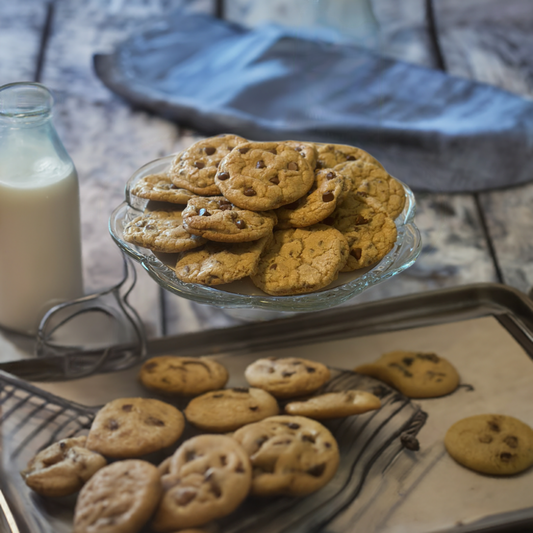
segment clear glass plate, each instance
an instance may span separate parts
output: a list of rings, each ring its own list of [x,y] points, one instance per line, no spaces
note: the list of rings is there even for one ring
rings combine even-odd
[[[149,201],[132,195],[131,190],[140,179],[148,175],[166,171],[175,156],[171,155],[151,162],[137,170],[128,181],[125,192],[126,200],[116,208],[110,216],[109,229],[112,237],[121,250],[141,264],[155,281],[165,289],[178,295],[197,302],[224,308],[248,308],[287,312],[308,312],[329,308],[340,304],[373,286],[390,278],[406,269],[414,263],[421,250],[421,240],[420,233],[414,222],[415,208],[415,198],[409,187],[402,183],[406,194],[406,203],[404,209],[395,221],[398,233],[398,238],[393,248],[381,262],[369,268],[340,274],[338,279],[322,290],[308,294],[289,296],[269,296],[254,286],[248,278],[218,287],[210,287],[197,284],[184,283],[176,277],[173,267],[177,260],[177,254],[159,254],[127,242],[123,238],[123,229],[126,224],[136,217],[142,214]]]

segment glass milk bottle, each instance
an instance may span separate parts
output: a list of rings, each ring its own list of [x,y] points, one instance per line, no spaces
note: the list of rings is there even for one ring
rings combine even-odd
[[[23,333],[35,334],[43,314],[54,305],[83,296],[79,204],[79,190],[77,173],[52,124],[51,118],[53,97],[45,87],[36,83],[14,83],[0,87],[0,326]]]

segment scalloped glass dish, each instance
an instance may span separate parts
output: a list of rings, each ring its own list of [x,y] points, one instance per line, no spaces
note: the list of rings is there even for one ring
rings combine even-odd
[[[110,216],[109,229],[112,237],[120,249],[142,265],[153,279],[163,288],[173,293],[188,299],[222,308],[238,308],[261,309],[282,312],[309,312],[333,307],[346,301],[373,286],[386,280],[403,271],[413,264],[420,253],[421,245],[420,233],[414,222],[415,206],[415,199],[411,190],[402,183],[406,193],[406,203],[404,209],[395,221],[398,233],[398,238],[392,250],[377,264],[371,267],[347,273],[340,273],[339,278],[324,289],[313,293],[290,296],[271,296],[264,293],[248,279],[214,287],[181,282],[175,275],[173,267],[176,262],[178,254],[160,254],[127,242],[122,238],[124,226],[133,219],[142,214],[149,201],[133,196],[130,191],[139,179],[151,174],[163,172],[168,169],[174,156],[170,155],[153,161],[138,169],[129,180],[126,187],[126,201],[119,205]]]

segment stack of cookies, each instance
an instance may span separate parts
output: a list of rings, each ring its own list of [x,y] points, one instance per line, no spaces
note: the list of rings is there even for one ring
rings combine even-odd
[[[125,241],[159,252],[178,254],[175,269],[177,278],[184,282],[213,286],[228,283],[249,277],[258,288],[268,294],[277,296],[303,294],[320,290],[338,278],[340,272],[349,272],[376,264],[393,248],[397,235],[394,219],[402,212],[405,202],[404,187],[388,174],[377,160],[361,149],[352,146],[291,141],[271,142],[252,142],[235,135],[221,135],[201,140],[176,156],[168,172],[144,177],[130,190],[133,195],[158,202],[154,208],[149,203],[144,214],[125,225],[123,236]]]

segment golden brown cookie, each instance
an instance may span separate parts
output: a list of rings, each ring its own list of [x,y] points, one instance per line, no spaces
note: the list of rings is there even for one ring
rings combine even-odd
[[[359,148],[347,145],[337,144],[333,144],[315,143],[317,148],[318,155],[317,168],[332,168],[339,164],[349,161],[368,161],[380,167],[383,167],[376,159],[367,152]]]
[[[352,189],[355,194],[364,198],[371,197],[378,201],[393,220],[401,213],[405,205],[406,200],[405,191],[402,185],[382,168],[370,162],[364,161],[350,162],[340,164],[335,167],[336,171],[350,178],[352,182]]]
[[[305,142],[289,140],[287,141],[281,141],[284,143],[295,149],[300,152],[303,157],[308,161],[312,169],[315,169],[317,161],[318,155],[317,149],[315,144],[311,142]]]
[[[139,378],[142,384],[148,389],[167,394],[183,396],[193,396],[202,394],[208,391],[222,388],[228,380],[228,373],[225,367],[216,361],[205,358],[170,356],[157,356],[146,361],[140,369]]]
[[[270,393],[258,388],[233,388],[208,392],[191,400],[184,412],[187,419],[194,426],[206,431],[223,433],[232,431],[243,426],[280,413],[276,399]]]
[[[447,451],[459,464],[481,473],[495,475],[512,475],[527,469],[533,465],[533,428],[512,416],[493,414],[481,414],[462,419],[451,426],[447,431],[444,442]]]
[[[245,371],[245,377],[250,385],[267,391],[277,398],[291,398],[313,393],[330,379],[330,372],[327,366],[321,363],[300,358],[277,358],[271,357],[258,359],[247,367]]]
[[[190,233],[212,241],[230,243],[255,241],[263,237],[271,235],[277,220],[276,214],[272,211],[258,212],[238,208],[222,196],[214,197],[199,197],[195,199],[191,199],[182,214],[184,228]]]
[[[230,437],[219,435],[200,435],[184,442],[172,456],[169,471],[162,479],[164,491],[163,497],[155,515],[152,527],[156,532],[166,532],[201,526],[213,520],[227,515],[236,509],[248,494],[251,487],[251,465],[247,454],[240,444]]]
[[[87,440],[87,448],[98,452],[107,457],[116,458],[128,458],[139,457],[167,447],[176,442],[183,432],[184,424],[184,418],[180,411],[173,406],[155,399],[139,398],[123,398],[109,402],[98,412],[92,424]]]
[[[317,420],[321,420],[344,417],[361,414],[370,411],[378,409],[382,406],[378,397],[368,392],[357,390],[347,390],[345,391],[324,393],[305,400],[296,401],[292,401],[285,406],[285,412],[290,415],[303,416]]]
[[[131,194],[138,197],[156,201],[167,202],[175,204],[186,204],[190,199],[199,196],[194,193],[186,189],[176,187],[172,182],[168,174],[165,171],[164,173],[154,174],[141,178],[131,190]]]
[[[376,201],[370,198],[362,198],[350,193],[325,222],[329,223],[346,237],[350,250],[347,261],[340,272],[348,272],[373,265],[382,260],[393,248],[397,238],[397,231],[395,223]]]
[[[320,423],[305,417],[293,416],[275,416],[256,423],[245,426],[234,433],[233,438],[243,445],[250,458],[253,470],[252,494],[259,496],[274,496],[278,495],[301,496],[314,492],[329,482],[336,472],[339,462],[339,453],[337,444],[332,434]]]
[[[75,493],[101,468],[107,465],[107,461],[103,456],[86,448],[86,436],[62,439],[41,451],[28,463],[27,467],[21,474],[26,484],[38,494],[49,497],[60,497]]]
[[[161,210],[159,211],[147,211],[142,215],[133,219],[133,220],[125,225],[123,235],[124,240],[133,244],[147,248],[157,252],[174,253],[185,251],[197,248],[208,241],[196,235],[192,235],[183,228],[183,222],[182,215],[180,210]]]
[[[256,286],[268,294],[276,296],[302,294],[313,292],[325,287],[338,278],[339,271],[346,265],[349,253],[349,248],[346,240],[340,232],[333,228],[323,224],[319,224],[306,228],[300,228],[275,231],[272,239],[266,247],[259,262],[256,272],[251,275],[251,279]]]
[[[344,188],[346,181],[343,176],[329,169],[317,170],[315,176],[315,184],[308,194],[293,203],[278,208],[275,212],[278,218],[278,222],[277,229],[283,229],[300,227],[307,227],[319,223],[333,213],[338,203],[343,196]]]
[[[257,269],[261,254],[272,237],[268,236],[256,241],[240,243],[220,243],[210,242],[200,249],[182,253],[178,259],[175,269],[176,277],[185,283],[196,283],[210,286],[228,283],[239,280],[254,273]]]
[[[148,462],[139,460],[128,460],[116,462],[99,470],[82,489],[77,501],[74,517],[74,533],[138,533],[149,519],[157,506],[162,493],[160,475],[157,468]]]
[[[177,155],[171,166],[169,173],[172,181],[177,187],[187,189],[197,194],[208,196],[221,194],[214,179],[222,159],[240,144],[246,142],[245,138],[229,134],[223,134],[218,136],[207,138],[195,143],[182,153]]]
[[[259,143],[249,142],[241,145],[224,159],[216,176],[216,183],[223,195],[232,203],[243,209],[258,211],[268,211],[293,202],[307,193],[314,183],[314,170],[304,156],[297,150],[288,144],[271,142]]]
[[[353,371],[374,377],[394,387],[407,396],[413,398],[427,398],[443,396],[452,392],[457,388],[460,379],[456,369],[449,361],[433,353],[402,351],[394,351],[383,354],[376,362],[358,366]]]

